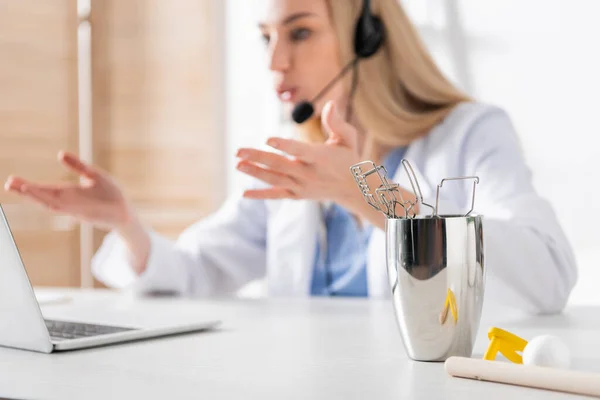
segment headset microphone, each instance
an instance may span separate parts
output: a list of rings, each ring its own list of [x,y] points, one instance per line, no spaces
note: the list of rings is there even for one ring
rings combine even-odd
[[[384,28],[381,19],[371,14],[370,7],[370,0],[365,0],[363,4],[363,9],[356,25],[354,43],[354,50],[356,57],[343,68],[340,73],[319,92],[310,102],[304,101],[297,104],[292,111],[292,118],[297,124],[301,124],[311,118],[314,112],[314,108],[313,104],[317,101],[341,78],[352,68],[356,67],[359,59],[370,57],[378,51],[382,44],[384,39]],[[354,81],[352,91],[356,90]]]
[[[312,104],[319,100],[330,88],[352,68],[358,61],[359,57],[357,55],[351,62],[347,64],[337,76],[309,102],[306,101],[298,103],[294,108],[292,113],[292,117],[295,122],[299,124],[303,123],[307,120],[312,116],[314,112],[314,108]]]

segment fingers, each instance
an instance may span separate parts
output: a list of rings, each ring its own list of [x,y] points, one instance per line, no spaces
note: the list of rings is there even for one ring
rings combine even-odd
[[[98,176],[98,172],[92,167],[88,165],[83,162],[75,155],[69,152],[61,151],[58,155],[59,161],[72,170],[78,174],[90,179],[95,180]]]
[[[18,177],[10,176],[9,177],[5,183],[4,186],[5,191],[10,191],[19,193],[20,191],[21,193],[21,187],[26,183],[24,179]]]
[[[33,187],[44,191],[53,195],[58,195],[61,191],[65,190],[72,189],[78,185],[69,182],[61,183],[43,184],[31,182],[19,177],[10,176],[5,185],[5,189],[13,191],[22,193],[25,191],[25,187],[29,188]]]
[[[243,148],[238,151],[237,156],[244,160],[254,163],[266,166],[275,171],[293,176],[297,178],[302,175],[301,168],[302,166],[299,162],[291,160],[284,156],[270,152],[262,151],[254,149],[249,149]]]
[[[25,195],[30,199],[37,203],[47,207],[52,210],[57,211],[60,209],[60,204],[59,199],[57,195],[58,189],[44,188],[39,187],[35,185],[27,183],[21,186],[21,193]]]
[[[243,195],[245,198],[256,199],[266,199],[264,200],[273,199],[287,199],[285,198],[293,199],[297,199],[298,197],[293,191],[283,188],[278,187],[274,188],[262,189],[253,190],[249,190],[245,191]]]
[[[331,143],[340,144],[353,149],[357,147],[357,133],[355,128],[344,120],[333,102],[329,101],[325,106],[322,113],[322,124],[329,136],[328,142]]]
[[[246,160],[243,160],[238,163],[237,169],[246,174],[256,178],[273,186],[280,186],[291,189],[296,188],[298,185],[297,181],[289,175],[263,168]]]
[[[301,142],[296,140],[280,138],[276,137],[277,138],[268,138],[267,145],[293,156],[306,163],[313,164],[319,159],[319,154],[320,154],[318,146],[308,143]]]
[[[52,210],[57,210],[61,209],[60,196],[60,191],[64,189],[57,185],[41,185],[29,182],[21,178],[10,176],[5,185],[5,189],[22,195],[36,203],[40,204]]]

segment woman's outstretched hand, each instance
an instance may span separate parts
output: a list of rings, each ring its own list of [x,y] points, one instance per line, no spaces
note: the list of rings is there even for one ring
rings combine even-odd
[[[240,159],[237,169],[272,186],[265,189],[249,190],[244,193],[244,197],[256,199],[308,199],[318,201],[332,201],[342,206],[354,214],[369,221],[374,225],[384,229],[385,225],[385,216],[372,208],[365,201],[350,172],[350,167],[361,161],[358,146],[358,134],[355,128],[344,120],[331,101],[323,108],[322,125],[330,137],[324,144],[314,144],[280,138],[271,138],[267,141],[268,145],[288,155],[246,148],[240,149],[237,155]]]
[[[245,148],[239,150],[237,156],[241,159],[237,166],[239,170],[271,185],[271,189],[249,190],[244,195],[249,198],[268,199],[280,199],[284,198],[342,202],[349,197],[359,193],[350,172],[350,166],[360,161],[357,143],[357,133],[354,127],[344,121],[333,104],[329,102],[324,108],[322,118],[323,126],[327,131],[329,138],[325,144],[314,144],[282,138],[270,138],[266,144],[292,157],[270,152]]]
[[[10,176],[5,184],[5,190],[18,194],[55,212],[72,216],[81,221],[88,222],[101,229],[108,230],[124,228],[130,221],[131,216],[127,202],[120,188],[107,173],[84,163],[76,156],[70,153],[60,152],[58,156],[60,162],[68,168],[84,178],[82,182],[71,182],[42,184],[29,181],[19,177]]]
[[[80,182],[43,184],[31,182],[19,177],[10,176],[5,185],[5,190],[16,193],[55,212],[72,216],[80,221],[89,223],[98,228],[105,230],[115,230],[124,241],[131,253],[132,267],[139,275],[145,270],[150,249],[150,237],[133,211],[118,185],[106,172],[83,162],[76,156],[70,153],[60,152],[58,158],[60,162],[83,178]]]

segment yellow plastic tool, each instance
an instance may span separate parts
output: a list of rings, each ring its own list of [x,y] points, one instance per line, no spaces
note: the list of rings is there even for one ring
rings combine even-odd
[[[486,352],[483,358],[485,360],[494,360],[498,351],[508,359],[514,363],[519,364],[523,363],[521,354],[517,352],[523,352],[528,342],[520,337],[502,329],[495,327],[491,327],[488,332],[488,338],[490,339],[490,343]]]
[[[440,323],[443,325],[447,319],[448,311],[450,311],[453,317],[454,322],[456,323],[458,319],[458,313],[455,296],[451,289],[447,289],[447,296],[445,302],[444,308],[440,316]]]

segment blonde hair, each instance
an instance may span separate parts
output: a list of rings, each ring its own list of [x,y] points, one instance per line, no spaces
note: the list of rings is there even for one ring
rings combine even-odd
[[[450,83],[439,70],[420,38],[417,31],[407,16],[398,0],[371,0],[372,13],[382,18],[385,29],[385,39],[382,47],[373,57],[359,61],[358,67],[358,85],[353,101],[353,110],[359,122],[368,134],[367,140],[379,146],[402,146],[427,133],[451,112],[458,103],[472,100]],[[333,25],[338,37],[341,62],[343,66],[354,57],[354,34],[356,23],[362,9],[364,0],[327,0]]]

